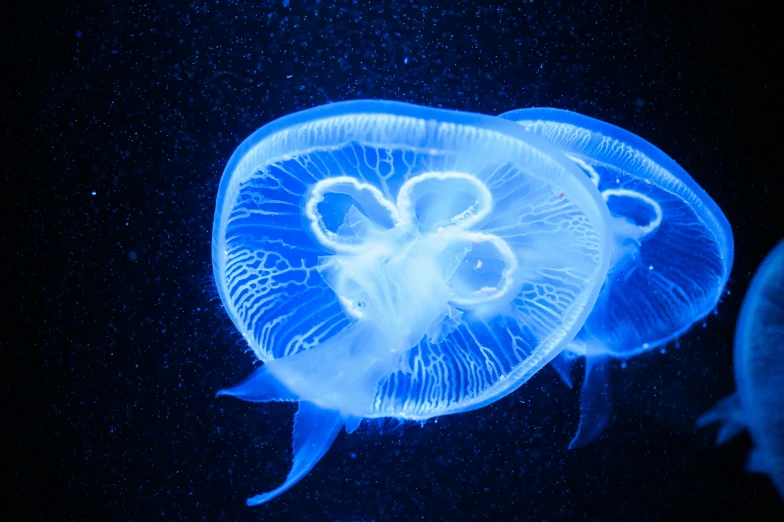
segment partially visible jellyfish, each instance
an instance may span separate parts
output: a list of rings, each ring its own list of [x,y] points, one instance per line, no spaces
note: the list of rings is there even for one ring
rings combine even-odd
[[[271,500],[299,481],[323,456],[343,426],[351,433],[364,418],[390,417],[419,420],[481,407],[513,391],[557,355],[581,328],[595,302],[609,266],[612,240],[607,209],[598,191],[567,158],[543,140],[500,118],[382,101],[357,101],[332,104],[286,116],[261,128],[238,147],[224,171],[219,190],[213,232],[213,264],[216,283],[225,309],[263,366],[238,386],[218,393],[256,402],[289,401],[300,403],[294,421],[292,469],[282,486],[247,500],[251,506]]]
[[[586,371],[581,391],[579,428],[569,447],[577,448],[592,442],[600,435],[610,418],[612,408],[609,375],[610,358],[627,358],[659,347],[685,333],[694,323],[703,319],[716,307],[730,273],[733,256],[733,240],[730,225],[717,205],[679,165],[662,151],[636,135],[610,124],[569,111],[545,108],[508,111],[502,117],[516,122],[529,132],[544,138],[566,154],[600,190],[610,212],[614,238],[614,246],[610,270],[594,310],[575,339],[552,365],[571,387],[570,368],[576,356],[586,356]]]
[[[717,444],[722,444],[747,428],[755,445],[750,454],[747,465],[749,471],[768,475],[773,482],[780,496],[784,499],[784,239],[767,256],[755,274],[743,302],[736,328],[734,346],[734,371],[737,391],[720,402],[698,420],[698,427],[721,421]]]

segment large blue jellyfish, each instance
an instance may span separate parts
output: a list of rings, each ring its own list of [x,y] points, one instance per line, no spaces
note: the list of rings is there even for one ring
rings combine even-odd
[[[279,496],[303,477],[325,453],[343,426],[351,433],[364,418],[422,419],[481,407],[513,391],[570,343],[593,307],[608,269],[612,242],[607,210],[598,191],[581,172],[552,146],[504,119],[384,101],[341,102],[289,115],[263,127],[238,146],[224,172],[218,194],[213,233],[214,277],[226,310],[263,366],[243,383],[218,393],[257,402],[298,401],[294,424],[292,469],[282,486],[247,500],[251,506]]]
[[[581,414],[579,428],[569,447],[574,448],[586,445],[599,436],[609,420],[611,409],[608,365],[610,358],[627,358],[661,346],[682,334],[716,307],[730,272],[733,258],[733,240],[730,225],[717,205],[679,165],[662,151],[636,135],[610,124],[569,111],[546,108],[513,110],[500,116],[516,122],[531,133],[544,138],[566,154],[600,190],[612,217],[614,247],[610,269],[596,306],[576,338],[552,365],[570,386],[570,365],[576,355],[586,356],[586,370],[581,392]]]
[[[736,327],[734,347],[734,369],[737,391],[722,401],[698,420],[700,426],[719,421],[723,423],[716,443],[721,444],[733,437],[745,428],[749,430],[755,446],[750,455],[747,466],[749,471],[765,474],[771,478],[780,496],[784,499],[784,240],[782,240],[765,259],[757,271],[746,294]]]

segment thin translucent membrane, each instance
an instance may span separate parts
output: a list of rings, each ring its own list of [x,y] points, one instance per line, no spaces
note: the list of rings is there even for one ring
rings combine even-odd
[[[572,339],[591,310],[610,261],[609,215],[599,193],[563,155],[513,124],[495,118],[388,102],[352,102],[322,107],[283,118],[261,129],[238,148],[225,171],[218,196],[213,239],[213,261],[217,286],[232,320],[264,365],[248,381],[221,393],[253,401],[300,400],[308,425],[295,421],[294,439],[309,441],[302,447],[295,442],[294,466],[283,486],[254,499],[268,500],[294,484],[319,460],[336,436],[335,423],[353,430],[362,418],[385,416],[420,419],[476,408],[512,391],[551,359]],[[323,423],[323,436],[315,434],[314,424]]]

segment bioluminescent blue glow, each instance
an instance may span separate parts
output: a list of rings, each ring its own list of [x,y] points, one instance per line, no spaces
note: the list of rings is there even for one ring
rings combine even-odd
[[[610,124],[569,111],[544,108],[515,110],[501,115],[548,141],[566,154],[600,190],[612,217],[614,245],[611,267],[596,306],[575,340],[553,365],[570,385],[569,368],[575,355],[586,355],[586,371],[581,394],[581,417],[579,430],[569,447],[583,446],[600,435],[611,414],[608,363],[610,357],[627,358],[661,346],[681,335],[716,307],[730,272],[733,256],[733,240],[730,225],[717,205],[679,165],[660,150],[640,137]]]
[[[734,348],[734,369],[737,391],[722,401],[698,420],[700,427],[720,420],[722,424],[716,444],[722,444],[747,427],[755,446],[748,459],[747,470],[770,476],[780,496],[784,499],[784,239],[770,252],[756,272],[744,299],[736,328]]]
[[[282,486],[247,500],[252,505],[270,501],[300,480],[322,457],[344,425],[349,433],[365,418],[422,419],[479,408],[513,391],[562,350],[581,328],[595,302],[610,263],[612,240],[607,207],[593,184],[557,149],[511,122],[499,118],[383,101],[357,101],[332,104],[286,116],[260,129],[238,147],[225,170],[219,189],[213,234],[214,275],[225,309],[263,365],[244,383],[219,393],[257,402],[296,401],[292,469]]]

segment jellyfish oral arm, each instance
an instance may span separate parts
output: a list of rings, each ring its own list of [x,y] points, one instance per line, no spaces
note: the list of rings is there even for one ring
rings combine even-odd
[[[281,384],[299,401],[308,401],[321,408],[338,412],[346,419],[354,417],[361,418],[371,404],[379,382],[397,368],[403,349],[396,350],[389,348],[395,341],[364,319],[360,319],[354,324],[313,349],[291,356],[270,361],[263,366],[271,379]]]
[[[698,427],[706,426],[717,422],[721,424],[716,441],[717,446],[723,444],[734,437],[746,428],[746,421],[743,415],[743,409],[739,395],[736,393],[725,398],[698,419],[697,424]]]
[[[578,355],[573,352],[565,350],[560,353],[551,361],[550,366],[558,375],[565,385],[572,389],[573,386],[573,381],[571,375],[573,365]]]
[[[574,362],[578,357],[583,356],[585,360],[585,371],[580,394],[580,417],[577,431],[569,445],[569,449],[577,449],[585,446],[598,439],[609,422],[612,412],[612,398],[610,374],[610,365],[611,357],[606,348],[599,339],[588,334],[584,334],[583,338],[574,341],[554,359],[551,365],[567,386],[572,387],[571,370]],[[602,305],[600,296],[599,307]]]
[[[328,450],[344,425],[349,432],[356,429],[374,394],[380,380],[391,371],[397,358],[391,355],[386,359],[374,359],[370,347],[379,340],[367,323],[360,321],[316,348],[288,357],[267,362],[248,379],[237,386],[221,391],[219,395],[232,396],[255,402],[286,401],[299,401],[299,407],[294,419],[293,436],[293,458],[292,467],[284,483],[272,490],[247,499],[248,506],[265,503],[284,493],[302,479],[318,462]]]
[[[292,449],[294,454],[294,458],[291,469],[284,483],[273,490],[250,498],[246,501],[248,506],[260,505],[273,499],[285,492],[298,482],[314,467],[327,451],[337,436],[346,421],[341,416],[330,410],[325,410],[307,402],[300,402],[294,421]]]
[[[569,449],[577,449],[588,445],[599,437],[609,422],[612,412],[612,405],[609,368],[610,357],[606,355],[588,356],[586,358],[586,369],[580,395],[580,419],[577,432],[569,445]]]

